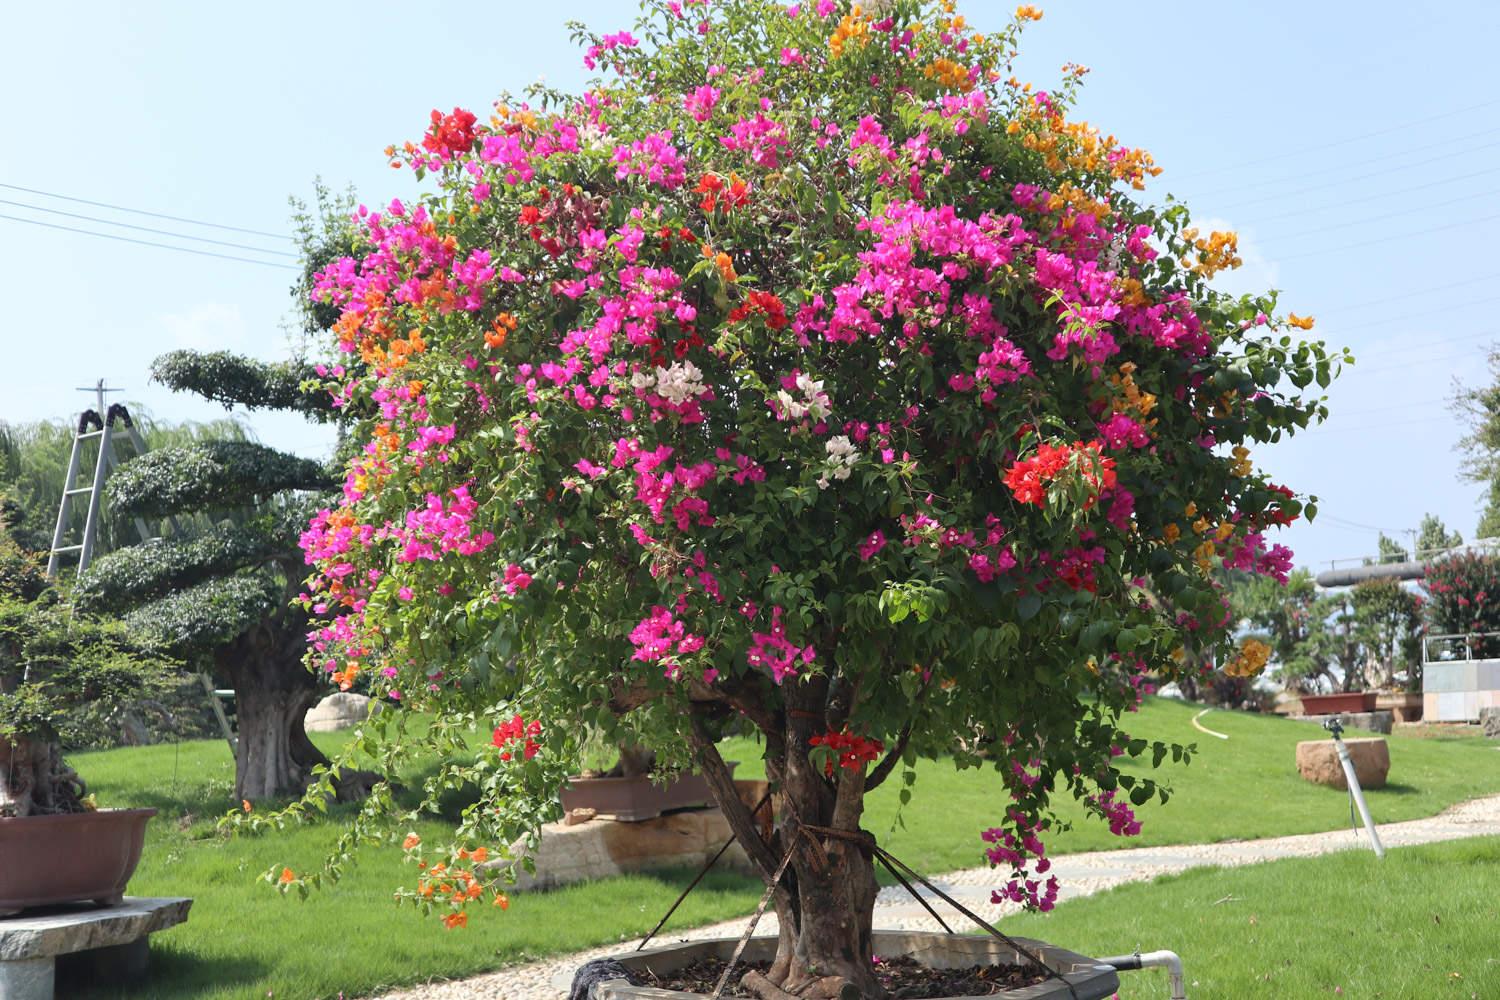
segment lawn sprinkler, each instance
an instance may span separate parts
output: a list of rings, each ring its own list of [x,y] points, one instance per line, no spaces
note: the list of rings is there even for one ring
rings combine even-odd
[[[1323,722],[1323,726],[1331,735],[1348,784],[1349,791],[1369,837],[1373,851],[1378,858],[1383,858],[1385,853],[1369,811],[1349,752],[1342,738],[1343,728],[1337,717],[1330,717]]]

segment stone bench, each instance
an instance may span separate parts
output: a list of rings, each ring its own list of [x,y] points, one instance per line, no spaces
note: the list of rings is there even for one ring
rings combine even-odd
[[[149,934],[186,922],[192,899],[127,897],[119,905],[104,907],[74,905],[42,908],[0,920],[0,1000],[53,1000],[56,977],[56,961],[59,956],[72,956],[71,961],[88,964],[91,981],[120,981],[139,977],[146,972]]]

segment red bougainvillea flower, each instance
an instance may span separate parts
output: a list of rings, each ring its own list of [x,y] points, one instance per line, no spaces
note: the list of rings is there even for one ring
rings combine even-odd
[[[492,740],[494,746],[501,749],[500,759],[509,762],[512,758],[512,747],[518,742],[522,744],[522,756],[524,760],[531,760],[539,752],[540,744],[533,738],[541,734],[541,723],[535,719],[528,723],[518,713],[509,721],[503,723],[494,730]]]
[[[877,739],[867,738],[850,733],[830,731],[824,734],[812,736],[809,740],[811,747],[823,746],[834,752],[839,766],[850,771],[857,771],[866,764],[875,762],[884,750],[883,742]],[[825,764],[825,773],[831,777],[833,773],[834,761],[831,757]]]

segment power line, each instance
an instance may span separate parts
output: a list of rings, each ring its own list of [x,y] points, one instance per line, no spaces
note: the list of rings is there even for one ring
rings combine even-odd
[[[1386,529],[1334,515],[1320,510],[1319,519],[1325,519],[1353,528],[1384,533],[1388,532],[1392,534],[1405,533],[1408,529]]]
[[[1318,256],[1401,240],[1459,228],[1464,228],[1500,219],[1500,213],[1445,225],[1404,233],[1333,247],[1327,247],[1301,254],[1277,257],[1278,263]]]
[[[6,199],[0,198],[0,204],[9,205],[70,218],[188,240],[286,257],[297,258],[295,253],[266,249],[251,245],[218,240],[149,227],[124,223],[77,213],[73,213]]]
[[[1386,127],[1378,130],[1338,139],[1312,146],[1302,146],[1289,152],[1255,160],[1206,169],[1182,175],[1189,177],[1225,172],[1303,156],[1307,153],[1340,146],[1370,138],[1405,130],[1420,125],[1479,110],[1500,104],[1500,100],[1491,100],[1479,104]]]
[[[1378,299],[1365,300],[1357,304],[1352,305],[1338,306],[1322,311],[1320,315],[1328,313],[1340,314],[1344,312],[1359,310],[1425,295],[1432,293],[1470,285],[1485,281],[1500,279],[1500,272],[1482,275],[1456,282],[1403,293]]]
[[[1256,242],[1272,244],[1318,236],[1328,232],[1362,226],[1460,203],[1472,203],[1478,198],[1493,196],[1496,192],[1484,192],[1480,194],[1469,193],[1446,201],[1431,203],[1424,203],[1408,208],[1373,216],[1367,216],[1341,223],[1320,225],[1314,228],[1281,235],[1274,235]]]
[[[189,224],[202,226],[290,241],[292,238],[282,233],[275,233],[227,225],[122,206],[1,182],[0,187],[67,201]]]
[[[1362,174],[1342,177],[1328,182],[1287,192],[1278,192],[1220,206],[1219,210],[1228,210],[1271,200],[1288,198],[1329,188],[1346,185],[1352,182],[1389,174],[1461,156],[1468,156],[1480,151],[1500,146],[1500,140],[1470,149],[1460,150],[1430,158]]]
[[[1341,173],[1351,168],[1349,163],[1340,163],[1311,170],[1299,170],[1291,175],[1246,181],[1197,193],[1199,197],[1239,191],[1296,181],[1306,178]],[[1355,163],[1360,166],[1393,160],[1432,151],[1433,149],[1481,138],[1500,132],[1500,127],[1494,127],[1475,132],[1425,143],[1416,147],[1392,150],[1383,154],[1362,156]],[[1402,169],[1410,164],[1388,168],[1394,170]],[[1444,156],[1457,155],[1465,150],[1459,150]]]
[[[1380,423],[1363,425],[1335,427],[1322,426],[1299,432],[1298,436],[1331,433],[1342,433],[1363,432],[1429,424],[1452,419],[1446,416],[1441,416],[1388,423]]]
[[[1241,222],[1245,226],[1262,224],[1287,218],[1303,216],[1369,202],[1389,199],[1399,195],[1408,194],[1500,172],[1500,166],[1389,191],[1385,191],[1340,202],[1296,210],[1292,210]]]
[[[237,261],[290,270],[300,270],[294,266],[276,262],[236,256],[142,240],[35,220],[0,214],[0,219],[24,223],[42,227],[130,243],[204,256]]]
[[[1346,321],[1346,324],[1359,329],[1366,329],[1382,325],[1420,320],[1430,316],[1500,301],[1500,296],[1491,296],[1482,299],[1439,306],[1416,313],[1367,321]],[[1444,342],[1450,340],[1467,339],[1470,335],[1463,335],[1462,337],[1444,338],[1437,340],[1427,340],[1427,344]],[[1382,353],[1385,349],[1377,349],[1367,353]],[[1398,350],[1403,348],[1398,347],[1390,349]]]
[[[1471,352],[1464,351],[1452,354],[1421,358],[1409,361],[1366,369],[1361,369],[1356,365],[1354,369],[1359,374],[1368,375],[1399,370],[1404,371],[1412,367],[1436,363],[1450,362],[1465,358],[1471,357]],[[1496,331],[1490,331],[1488,335],[1495,335]]]

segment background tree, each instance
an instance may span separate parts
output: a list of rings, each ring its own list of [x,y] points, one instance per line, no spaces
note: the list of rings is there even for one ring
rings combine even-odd
[[[1463,538],[1457,531],[1449,532],[1444,523],[1438,516],[1429,513],[1424,515],[1420,524],[1416,545],[1417,553],[1425,558],[1442,551],[1463,545]]]
[[[1500,555],[1484,552],[1460,552],[1429,565],[1422,585],[1427,597],[1425,607],[1429,633],[1435,636],[1446,635],[1462,637],[1450,640],[1430,640],[1428,654],[1435,658],[1463,658],[1466,648],[1473,657],[1489,657],[1500,655],[1500,636],[1486,634],[1500,633]]]
[[[1451,402],[1454,412],[1468,423],[1470,431],[1461,441],[1459,446],[1464,455],[1461,477],[1486,486],[1486,497],[1475,534],[1480,539],[1500,537],[1500,347],[1492,346],[1488,358],[1490,377],[1488,384],[1473,386],[1459,385]]]
[[[1412,558],[1410,553],[1403,545],[1381,533],[1378,536],[1378,562],[1382,564],[1408,562]]]
[[[1052,794],[1074,795],[1123,833],[1156,784],[1118,772],[1115,755],[1148,752],[1119,727],[1145,671],[1176,676],[1176,650],[1226,647],[1231,616],[1211,574],[1217,564],[1280,578],[1291,557],[1262,533],[1303,513],[1304,503],[1254,470],[1248,448],[1314,422],[1339,360],[1287,332],[1312,322],[1278,315],[1273,297],[1227,298],[1206,282],[1237,262],[1232,235],[1192,231],[1180,206],[1157,211],[1128,195],[1154,172],[1148,157],[1067,119],[1077,79],[1042,95],[1005,82],[1017,28],[980,38],[939,4],[887,3],[878,15],[728,0],[679,19],[654,3],[634,34],[584,35],[588,61],[614,73],[581,97],[538,89],[485,124],[464,110],[434,114],[429,134],[393,157],[438,182],[421,200],[360,214],[360,253],[324,269],[314,289],[341,310],[331,340],[365,369],[328,386],[366,411],[340,503],[316,517],[304,542],[317,567],[312,663],[436,713],[422,740],[445,762],[434,788],[469,780],[480,792],[448,857],[448,890],[407,896],[463,920],[471,844],[506,845],[553,813],[557,787],[577,765],[582,723],[655,749],[670,767],[696,763],[772,893],[783,937],[761,995],[880,992],[872,977],[873,837],[860,827],[865,794],[924,754],[991,768],[1010,803],[975,843],[1010,877],[998,894],[1048,908],[1057,883],[1039,877]],[[769,843],[734,790],[716,742],[730,723],[756,729],[783,806]],[[493,735],[476,760],[461,752],[476,723]]]
[[[156,518],[177,514],[191,527],[182,535],[118,549],[95,560],[75,589],[79,605],[92,611],[122,614],[130,627],[160,648],[224,679],[235,691],[237,722],[236,797],[252,801],[301,792],[314,766],[328,762],[307,737],[301,720],[324,681],[302,666],[307,617],[291,604],[305,571],[297,540],[309,516],[335,481],[324,464],[283,453],[251,441],[201,441],[157,450],[124,464],[107,482],[107,501],[118,516]],[[155,359],[152,378],[176,390],[191,391],[230,408],[295,410],[317,419],[331,412],[325,398],[319,406],[298,387],[314,370],[295,363],[268,364],[225,352],[178,351]]]
[[[168,685],[169,665],[145,653],[119,622],[97,621],[70,608],[43,577],[40,557],[22,548],[10,526],[17,507],[6,495],[0,495],[0,818],[78,812],[91,806],[84,782],[63,758],[64,738],[80,704],[127,701],[161,692]]]
[[[1267,578],[1245,578],[1235,589],[1232,603],[1235,610],[1249,625],[1253,636],[1271,646],[1270,662],[1283,685],[1293,690],[1314,693],[1324,679],[1336,689],[1342,680],[1333,669],[1343,653],[1345,659],[1352,659],[1331,620],[1340,616],[1343,601],[1338,596],[1320,594],[1309,570],[1299,569],[1292,572],[1284,585]]]
[[[1355,637],[1364,654],[1364,681],[1373,686],[1393,688],[1400,683],[1411,689],[1414,679],[1419,684],[1419,645],[1422,619],[1422,598],[1393,579],[1366,580],[1352,588],[1349,595]]]
[[[44,552],[50,547],[66,477],[67,466],[76,425],[73,419],[8,424],[0,420],[0,482],[6,483],[14,506],[13,535],[27,550]],[[130,404],[130,413],[150,450],[210,440],[237,441],[250,439],[243,422],[231,417],[219,420],[174,422],[155,419],[138,404]],[[96,552],[102,553],[140,540],[129,517],[107,508],[99,527]],[[88,505],[75,502],[69,527],[70,538],[80,538]],[[95,444],[86,442],[81,461],[85,476],[93,470],[96,453]],[[135,453],[127,442],[117,446],[120,457],[128,459]]]

